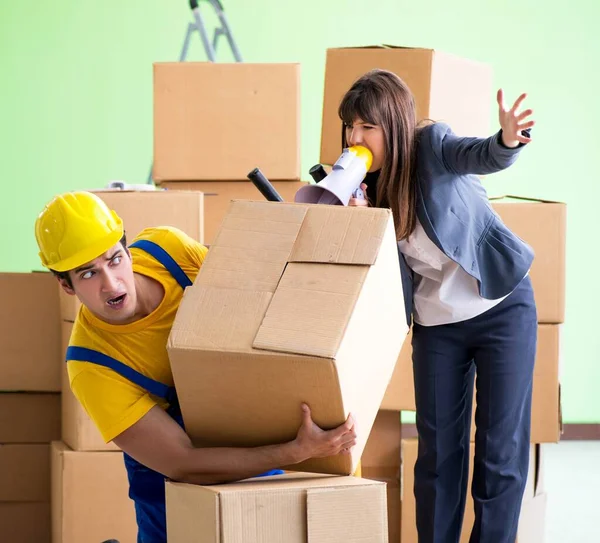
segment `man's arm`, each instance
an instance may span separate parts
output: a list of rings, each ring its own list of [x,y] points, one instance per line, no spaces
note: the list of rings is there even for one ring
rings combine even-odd
[[[196,484],[212,484],[238,480],[259,475],[266,471],[301,462],[309,458],[325,457],[348,453],[355,444],[356,437],[352,415],[341,427],[328,431],[323,431],[313,422],[308,406],[303,406],[303,416],[302,423],[295,440],[283,444],[250,448],[195,448],[186,433],[162,408],[155,406],[141,419],[114,439],[114,443],[125,452],[142,464],[174,480]]]

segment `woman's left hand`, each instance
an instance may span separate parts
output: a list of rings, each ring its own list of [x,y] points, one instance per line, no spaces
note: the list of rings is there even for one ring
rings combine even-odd
[[[521,143],[529,143],[532,139],[521,132],[534,126],[535,122],[530,119],[533,112],[530,108],[522,112],[517,112],[517,110],[527,95],[524,93],[519,96],[511,108],[507,110],[504,104],[504,99],[503,90],[499,89],[497,93],[497,100],[499,108],[499,120],[502,131],[502,141],[504,145],[511,148],[515,148]]]

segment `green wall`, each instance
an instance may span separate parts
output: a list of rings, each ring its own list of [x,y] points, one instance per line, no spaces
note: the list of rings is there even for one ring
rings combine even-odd
[[[515,193],[563,201],[568,203],[567,270],[567,314],[562,336],[563,346],[562,372],[564,421],[569,422],[600,422],[600,334],[597,330],[599,255],[594,238],[599,190],[597,169],[598,141],[595,130],[600,116],[600,103],[595,82],[600,46],[596,25],[600,11],[591,1],[576,0],[555,6],[539,1],[482,2],[478,1],[330,0],[295,2],[268,0],[223,0],[244,60],[251,62],[302,62],[302,175],[318,160],[325,51],[329,47],[380,43],[432,47],[492,64],[497,86],[503,86],[509,98],[526,89],[538,123],[534,133],[535,139],[514,167],[485,181],[490,193]],[[71,189],[101,187],[111,178],[144,183],[152,157],[152,62],[177,60],[190,14],[186,1],[123,1],[57,0],[37,3],[3,2],[0,13],[0,105],[2,194],[0,204],[2,232],[1,271],[24,271],[39,267],[32,226],[43,204],[55,193]],[[190,60],[206,59],[198,37],[191,45]],[[223,46],[218,60],[229,61],[232,57]],[[215,21],[206,5],[207,21]]]

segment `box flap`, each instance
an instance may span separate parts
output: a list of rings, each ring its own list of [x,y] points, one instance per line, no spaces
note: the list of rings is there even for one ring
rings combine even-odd
[[[359,266],[306,263],[290,263],[286,268],[279,285],[253,343],[253,348],[302,354],[331,358],[335,357],[369,268],[369,266]]]
[[[378,44],[376,45],[354,46],[344,47],[330,48],[327,50],[335,50],[358,49],[398,49],[417,50],[421,50],[432,51],[433,49],[428,48],[414,47],[406,46],[402,46],[387,44]]]
[[[565,204],[562,202],[532,197],[521,196],[517,195],[507,194],[502,195],[494,196],[487,197],[489,201],[498,201],[506,199],[507,200],[519,200],[529,202],[533,202],[553,204]]]
[[[220,288],[201,285],[196,285],[187,289],[181,303],[168,340],[168,348],[199,349],[213,351],[242,352],[252,351],[252,344],[272,297],[270,292],[251,290]]]
[[[386,487],[384,483],[375,483],[371,485],[340,488],[308,489],[307,494],[307,522],[308,540],[312,543],[329,543],[333,541],[343,541],[347,543],[371,541],[388,542]]]
[[[241,289],[274,292],[285,266],[292,251],[307,211],[307,206],[268,202],[232,201],[222,223],[218,234],[195,281],[203,285],[235,287]]]
[[[384,209],[359,209],[341,206],[333,206],[313,205],[308,208],[307,214],[290,257],[290,262],[310,262],[371,265],[375,263],[388,222],[392,219],[391,211]]]

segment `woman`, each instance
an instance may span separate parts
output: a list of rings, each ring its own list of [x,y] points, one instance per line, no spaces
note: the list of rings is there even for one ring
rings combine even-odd
[[[518,520],[528,470],[532,381],[537,335],[537,315],[528,271],[533,258],[533,250],[508,229],[490,207],[484,188],[475,174],[491,174],[511,165],[529,139],[532,110],[517,111],[526,96],[522,94],[510,109],[504,108],[502,90],[498,91],[500,131],[487,139],[456,137],[447,125],[435,122],[417,128],[414,100],[404,81],[391,72],[375,69],[357,80],[344,97],[338,111],[343,123],[343,146],[363,145],[373,153],[373,163],[363,186],[370,204],[391,209],[395,220],[407,310],[413,321],[413,360],[419,448],[414,485],[419,543],[458,543],[467,492],[469,441],[474,372],[477,376],[477,396],[474,474],[472,490],[475,506],[475,520],[470,543],[514,543]],[[351,199],[350,205],[367,205],[366,201]]]

